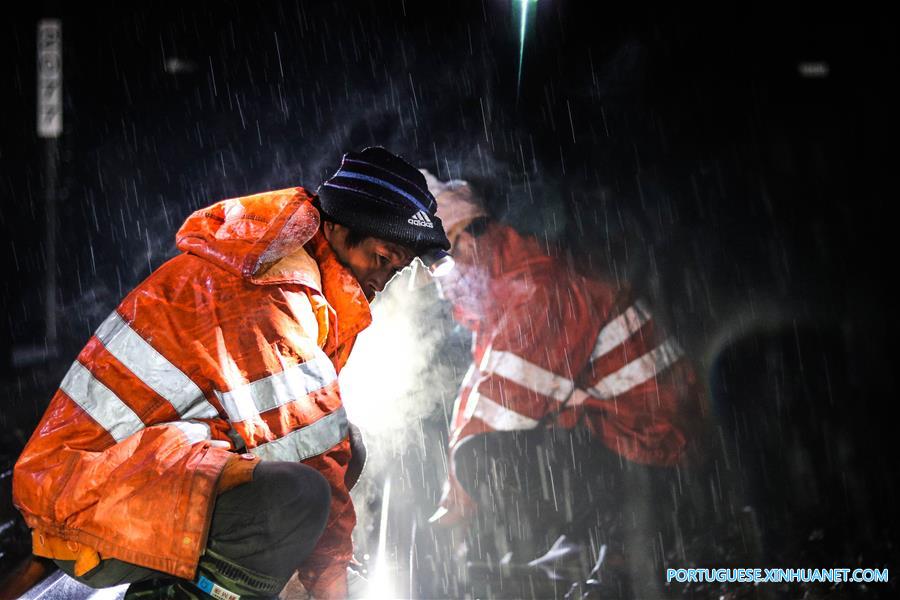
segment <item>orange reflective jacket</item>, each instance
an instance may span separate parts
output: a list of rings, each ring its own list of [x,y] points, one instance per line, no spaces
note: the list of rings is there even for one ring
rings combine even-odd
[[[217,481],[230,453],[210,441],[243,442],[248,450],[265,460],[299,460],[319,470],[332,484],[332,503],[326,530],[314,551],[298,570],[302,582],[319,597],[344,595],[355,513],[343,478],[351,454],[337,378],[358,333],[372,321],[367,300],[352,275],[339,263],[319,231],[319,215],[303,188],[294,188],[220,202],[191,214],[176,236],[181,254],[160,267],[130,293],[96,331],[75,361],[14,468],[14,500],[30,527],[42,533],[95,548],[103,558],[114,558],[191,579],[205,546]]]
[[[601,443],[628,460],[648,465],[669,466],[683,461],[699,421],[701,390],[679,344],[659,329],[646,303],[632,296],[627,287],[577,274],[565,261],[545,251],[536,239],[524,236],[507,226],[494,222],[479,239],[479,245],[487,248],[476,267],[461,266],[445,287],[457,319],[474,331],[473,360],[452,414],[450,453],[467,437],[488,431],[529,429],[553,424],[569,428],[583,421]],[[450,474],[452,487],[446,488],[442,507],[456,514],[441,520],[449,522],[473,506]]]

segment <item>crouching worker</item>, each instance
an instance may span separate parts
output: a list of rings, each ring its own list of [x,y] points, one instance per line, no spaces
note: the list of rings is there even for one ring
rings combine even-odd
[[[645,521],[638,512],[674,512],[672,498],[688,486],[678,475],[697,449],[701,431],[702,388],[677,341],[662,330],[645,301],[636,296],[627,282],[584,275],[541,242],[489,217],[475,187],[463,181],[440,182],[425,172],[451,245],[455,269],[437,280],[444,297],[451,302],[455,319],[473,332],[473,361],[456,402],[450,426],[450,477],[432,523],[449,526],[470,521],[476,514],[485,522],[480,531],[493,531],[497,524],[505,523],[510,537],[539,537],[537,529],[553,536],[535,541],[532,552],[562,533],[549,557],[564,555],[567,548],[593,535],[596,543],[611,544],[611,527],[598,527],[610,517],[623,522]],[[661,514],[649,527],[674,518],[673,514]],[[630,549],[637,554],[647,551],[643,547]],[[627,554],[620,546],[609,550]]]
[[[190,216],[175,237],[180,254],[160,267],[132,291],[98,328],[66,375],[14,470],[14,500],[33,532],[35,554],[55,559],[62,570],[93,588],[129,583],[130,597],[275,597],[295,571],[315,598],[346,597],[355,513],[349,492],[360,472],[364,451],[342,405],[337,379],[358,334],[371,322],[369,303],[412,258],[450,247],[421,173],[381,147],[346,154],[338,171],[321,186],[315,196],[298,187],[219,202]]]

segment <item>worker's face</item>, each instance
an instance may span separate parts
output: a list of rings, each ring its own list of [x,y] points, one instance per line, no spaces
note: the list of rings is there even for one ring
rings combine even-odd
[[[445,275],[435,279],[441,296],[452,303],[455,319],[466,325],[483,317],[486,311],[485,303],[488,298],[489,279],[484,266],[479,262],[479,250],[476,238],[467,232],[463,231],[453,238],[450,252],[454,260],[455,267]]]
[[[415,255],[412,250],[399,244],[368,236],[356,246],[350,246],[347,242],[349,230],[342,225],[330,222],[323,222],[323,233],[337,257],[338,261],[353,274],[363,291],[368,301],[372,301],[377,293],[382,291],[395,274],[410,264]]]
[[[476,238],[464,230],[451,236],[451,244],[450,253],[454,261],[454,268],[444,275],[434,278],[441,296],[453,302],[454,297],[467,292],[468,281],[472,274],[480,271],[478,264],[478,251]]]
[[[464,268],[471,268],[478,264],[479,260],[478,251],[477,239],[467,231],[463,230],[456,235],[452,241],[450,252],[456,264],[460,265]]]

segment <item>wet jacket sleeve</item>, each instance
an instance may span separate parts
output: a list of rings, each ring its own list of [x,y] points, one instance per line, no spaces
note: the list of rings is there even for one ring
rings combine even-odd
[[[222,422],[215,418],[216,412],[196,386],[163,354],[155,350],[119,311],[114,311],[101,325],[70,368],[18,462],[14,479],[14,499],[31,528],[90,546],[105,556],[190,578],[203,546],[216,481],[230,453],[211,444]]]

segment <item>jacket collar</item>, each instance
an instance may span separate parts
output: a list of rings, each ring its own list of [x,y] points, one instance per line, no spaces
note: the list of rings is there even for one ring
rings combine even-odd
[[[318,265],[321,279],[321,292],[336,315],[335,334],[336,347],[340,348],[355,338],[360,332],[371,324],[372,319],[370,306],[361,287],[349,270],[339,262],[336,255],[325,238],[320,229],[307,244],[305,248]]]

